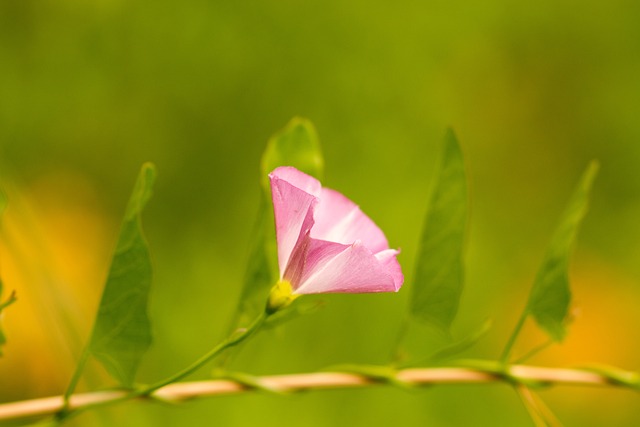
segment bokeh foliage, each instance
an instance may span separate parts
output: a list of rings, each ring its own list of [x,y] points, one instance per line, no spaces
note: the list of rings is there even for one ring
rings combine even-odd
[[[145,361],[139,379],[149,382],[179,369],[222,337],[237,306],[261,191],[260,158],[268,138],[296,114],[311,118],[317,127],[325,158],[325,184],[350,196],[384,229],[392,245],[402,247],[401,262],[410,281],[429,187],[445,127],[455,126],[470,173],[471,212],[466,285],[453,334],[469,335],[488,316],[495,326],[475,351],[496,358],[525,301],[533,278],[575,179],[588,161],[597,157],[602,167],[574,259],[574,302],[579,309],[566,342],[532,361],[544,364],[610,363],[637,370],[640,259],[640,180],[637,175],[640,158],[640,26],[640,5],[624,1],[515,3],[502,0],[483,2],[224,2],[7,0],[0,3],[0,174],[11,200],[3,227],[2,258],[5,293],[18,287],[20,302],[8,308],[3,324],[9,339],[0,367],[0,400],[59,393],[68,379],[95,310],[132,181],[140,164],[149,159],[158,165],[159,179],[144,220],[153,254],[157,280],[150,306],[158,339]],[[385,423],[456,425],[528,425],[529,421],[509,389],[450,387],[414,394],[385,390],[312,394],[290,398],[255,396],[194,403],[185,411],[170,408],[126,406],[103,413],[123,425],[201,424],[214,418],[222,425],[281,425],[283,414],[294,414],[299,425],[365,425]],[[260,336],[243,350],[233,366],[257,373],[305,371],[344,361],[367,363],[386,361],[407,302],[408,288],[394,296],[327,297],[325,309]],[[545,399],[569,425],[634,425],[640,421],[636,397],[591,390],[561,390],[545,392]],[[515,356],[545,337],[525,329]],[[93,367],[97,383],[106,381],[99,368]],[[584,407],[609,408],[596,413]]]

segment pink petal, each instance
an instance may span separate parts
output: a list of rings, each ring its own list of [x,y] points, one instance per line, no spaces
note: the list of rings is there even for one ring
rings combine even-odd
[[[317,197],[320,193],[321,185],[317,180],[291,167],[281,167],[276,169],[269,175],[271,186],[276,228],[276,234],[278,249],[278,260],[281,279],[292,252],[300,236],[306,234],[313,225],[313,208],[318,201]]]
[[[376,259],[381,263],[383,267],[387,272],[393,278],[395,290],[399,290],[402,285],[404,281],[404,276],[400,265],[396,257],[399,253],[399,251],[394,249],[387,249],[375,254]]]
[[[286,181],[293,186],[316,197],[321,196],[321,183],[315,178],[302,172],[295,168],[290,166],[283,166],[275,169],[269,174],[270,178],[274,177]]]
[[[403,283],[403,276],[396,258],[398,251],[389,248],[383,232],[351,201],[336,191],[322,188],[317,180],[291,167],[281,167],[273,171],[270,176],[277,236],[280,277],[290,281],[295,294],[348,292],[353,293],[397,291]]]
[[[310,234],[308,231],[306,235],[300,238],[291,255],[289,263],[282,277],[290,282],[294,291],[300,287],[319,267],[323,265],[343,251],[351,246],[347,245],[310,238]]]
[[[383,292],[397,291],[401,283],[395,284],[399,278],[394,264],[390,259],[392,254],[382,253],[380,261],[361,241],[357,241],[340,252],[331,256],[325,256],[324,252],[317,250],[318,259],[307,258],[309,262],[313,263],[313,267],[305,273],[306,278],[298,286],[293,293],[300,294],[325,293],[350,293]],[[311,239],[311,245],[324,245]],[[334,252],[338,247],[331,247],[328,251]]]
[[[320,195],[320,201],[315,210],[315,224],[311,230],[311,234],[313,238],[350,245],[358,239],[372,252],[376,253],[389,248],[387,240],[380,228],[366,215],[359,208],[355,203],[336,191],[322,187]]]

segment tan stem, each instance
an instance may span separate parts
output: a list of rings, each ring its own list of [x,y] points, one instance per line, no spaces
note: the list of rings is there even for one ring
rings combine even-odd
[[[417,386],[444,384],[465,384],[503,382],[528,383],[541,383],[552,385],[631,387],[603,374],[583,369],[551,368],[520,365],[512,365],[506,371],[506,375],[471,368],[451,367],[413,368],[398,371],[394,378],[397,382]],[[360,374],[337,372],[319,372],[257,377],[257,381],[266,388],[278,392],[293,392],[305,390],[340,388],[355,388],[380,384],[394,384],[379,379]],[[251,391],[252,386],[231,380],[210,380],[202,381],[173,383],[160,388],[152,393],[152,398],[175,402],[179,402],[196,398],[241,393]],[[64,408],[63,396],[52,397],[0,404],[0,421],[49,416],[53,415]],[[93,406],[103,405],[129,399],[129,391],[99,391],[72,395],[70,399],[69,410],[87,409]],[[617,371],[618,376],[622,374],[631,378],[637,378],[637,373]],[[149,400],[149,397],[140,396],[132,398]]]

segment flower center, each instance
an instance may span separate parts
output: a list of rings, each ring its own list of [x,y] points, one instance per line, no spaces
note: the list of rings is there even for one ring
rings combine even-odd
[[[294,300],[301,295],[293,294],[293,290],[290,281],[282,279],[278,281],[271,289],[266,309],[267,314],[272,314],[290,305]]]

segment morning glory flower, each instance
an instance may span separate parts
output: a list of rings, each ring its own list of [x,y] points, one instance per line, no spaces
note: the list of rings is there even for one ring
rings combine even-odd
[[[337,191],[322,187],[318,180],[292,167],[279,167],[269,174],[275,218],[280,281],[276,287],[287,300],[303,294],[326,293],[349,293],[394,292],[399,290],[404,280],[401,268],[396,258],[398,250],[390,249],[385,235],[375,223],[361,211],[357,205]],[[281,305],[272,301],[271,305]]]

